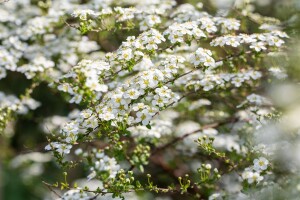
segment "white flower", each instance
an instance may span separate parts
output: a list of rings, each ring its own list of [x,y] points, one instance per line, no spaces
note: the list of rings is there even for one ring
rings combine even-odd
[[[80,112],[80,118],[85,119],[90,117],[93,113],[93,111],[89,109],[87,109]]]
[[[266,158],[262,157],[258,158],[260,159],[256,159],[253,161],[254,165],[254,170],[258,171],[262,171],[267,169],[269,162]]]
[[[133,58],[132,50],[130,49],[124,49],[126,50],[122,50],[118,52],[119,59],[129,60]]]
[[[198,83],[202,86],[204,91],[208,91],[214,88],[215,86],[211,80],[211,77],[210,76],[206,76],[206,77],[199,81]]]
[[[165,100],[166,102],[165,98],[162,97],[158,95],[156,95],[155,94],[154,99],[152,102],[153,107],[154,106],[158,105],[159,107],[163,107],[165,104]]]
[[[145,32],[143,32],[140,36],[141,40],[143,45],[147,45],[145,46],[147,50],[154,50],[158,48],[157,44],[159,44],[163,41],[165,41],[165,39],[158,31],[154,29],[150,29],[149,31]]]
[[[164,30],[164,35],[168,35],[168,39],[172,42],[170,43],[180,43],[184,42],[184,36],[187,36],[192,37],[196,39],[200,39],[202,37],[206,37],[206,36],[202,30],[197,27],[197,23],[195,22],[188,22],[181,24],[175,23],[168,27],[168,28],[165,32]]]
[[[239,36],[238,36],[240,40],[240,43],[244,43],[249,44],[257,42],[257,40],[255,36],[251,35],[243,34],[239,34]]]
[[[210,56],[212,56],[212,52],[209,50],[201,48],[198,48],[195,53],[191,55],[190,60],[190,62],[196,66],[200,65],[198,64],[203,64],[204,66],[211,67],[215,67],[215,60]]]
[[[133,104],[132,109],[133,111],[137,111],[145,108],[147,106],[143,103],[136,103],[138,104]]]
[[[80,148],[79,148],[74,151],[75,155],[79,155],[83,153],[83,150]]]
[[[218,131],[216,129],[212,128],[206,128],[208,129],[204,129],[203,132],[202,130],[203,134],[211,136],[219,134],[218,133]]]
[[[255,50],[255,51],[259,52],[263,50],[266,50],[265,43],[261,42],[255,42],[254,44],[253,42],[251,46],[250,44],[250,48]]]
[[[56,149],[57,152],[61,154],[69,154],[72,147],[72,145],[64,144],[57,144]]]
[[[208,199],[209,200],[221,200],[222,198],[220,193],[215,193],[211,195],[210,195]]]
[[[274,76],[278,79],[284,79],[288,77],[288,75],[284,72],[285,71],[279,68],[273,67],[269,69],[269,70],[273,76]]]
[[[136,123],[142,122],[142,123],[144,126],[148,124],[149,124],[149,123],[152,118],[152,116],[147,109],[144,109],[144,110],[137,112],[136,115],[137,117],[135,121],[136,121]]]
[[[62,129],[61,132],[64,133],[68,133],[77,134],[79,129],[78,127],[78,123],[77,122],[73,120],[73,121],[68,122],[64,124]]]
[[[266,39],[266,42],[269,44],[267,45],[279,47],[283,45],[282,44],[286,43],[283,41],[283,40],[276,36],[270,35],[268,35]]]
[[[155,15],[150,15],[146,17],[146,23],[150,26],[148,27],[152,27],[156,24],[162,23],[161,22],[161,20],[159,16]]]
[[[91,199],[91,196],[87,196],[89,195],[85,192],[80,190],[80,188],[78,189],[74,189],[70,190],[63,194],[59,200],[87,200]]]
[[[82,100],[83,96],[82,98],[82,95],[78,94],[75,94],[70,100],[70,101],[68,102],[73,103],[79,104]]]
[[[236,76],[238,77],[234,77],[231,81],[231,83],[235,85],[236,87],[240,87],[244,81],[244,79],[240,77]]]
[[[208,56],[206,56],[203,60],[203,62],[204,66],[211,67],[215,67],[215,61],[212,57]]]
[[[129,20],[134,18],[134,14],[136,13],[136,8],[129,8],[115,7],[114,9],[115,11],[118,15],[117,22],[121,22]]]
[[[239,38],[238,37],[230,36],[232,37],[228,37],[225,43],[230,46],[235,47],[239,46],[240,42],[239,44]]]
[[[217,31],[217,28],[214,23],[213,20],[207,17],[203,17],[199,19],[200,23],[201,23],[201,27],[199,28],[204,29],[209,33],[213,33]]]
[[[159,96],[166,97],[170,98],[171,97],[170,93],[173,92],[166,86],[164,86],[160,88],[156,88],[155,90],[155,94],[156,92]]]
[[[205,164],[205,168],[210,170],[212,168],[211,164]]]
[[[65,92],[68,92],[70,94],[74,94],[74,92],[70,84],[66,83],[64,83],[58,86],[58,90]]]
[[[203,7],[203,3],[201,2],[200,2],[196,4],[196,7],[200,9],[204,8]]]
[[[115,94],[112,96],[110,101],[114,107],[120,107],[118,106],[123,105],[128,106],[128,104],[129,104],[131,100],[129,99],[125,99],[123,98],[123,94],[121,93],[117,94]]]
[[[48,61],[45,57],[41,56],[38,56],[40,57],[37,57],[33,60],[33,64],[37,66],[41,66],[46,69],[47,68],[51,68],[55,66],[53,65],[55,65],[53,61],[49,60]]]
[[[94,178],[95,178],[97,174],[96,175],[96,171],[92,171],[87,177],[87,181],[89,181]]]
[[[72,14],[73,17],[79,17],[80,19],[85,21],[89,15],[93,16],[97,16],[100,14],[98,13],[97,13],[92,10],[87,9],[85,10],[75,10]]]
[[[152,79],[151,80],[151,76],[147,76],[149,77],[141,77],[140,81],[139,82],[140,87],[143,89],[149,88],[150,86],[155,87],[155,85]]]
[[[256,80],[262,77],[262,76],[261,72],[257,71],[250,70],[250,72],[249,70],[247,74],[251,76],[250,77],[255,80]]]
[[[100,84],[98,78],[99,77],[94,77],[96,78],[87,79],[85,85],[91,89],[91,90],[99,92],[107,92],[108,88],[108,86],[104,84]]]
[[[137,99],[139,97],[140,93],[138,90],[131,88],[133,89],[130,89],[126,92],[124,94],[124,98]]]
[[[100,152],[95,149],[94,148],[95,153],[95,157],[96,161],[94,163],[93,167],[91,167],[91,173],[88,177],[89,180],[97,176],[97,172],[108,172],[110,178],[115,178],[116,175],[120,169],[120,166],[115,159],[116,158],[112,158],[106,155],[105,154],[105,153],[100,151]]]
[[[114,119],[115,117],[113,113],[106,111],[106,112],[99,114],[99,118],[104,120],[107,121]]]
[[[98,127],[98,121],[96,116],[94,115],[93,115],[89,118],[84,120],[84,123],[83,121],[82,126],[89,128],[96,129],[94,128]]]
[[[250,94],[252,95],[247,96],[247,100],[251,103],[253,103],[257,105],[261,105],[264,101],[264,98],[260,96],[255,94]]]
[[[159,16],[155,15],[150,15],[146,16],[144,20],[140,22],[140,30],[143,31],[147,30],[147,29],[151,28],[157,24],[161,23],[161,20]]]
[[[250,184],[254,183],[258,183],[264,179],[263,176],[262,176],[257,172],[249,172],[248,175],[247,180],[248,178],[248,183]]]
[[[222,36],[215,39],[210,43],[213,46],[219,46],[223,47],[225,44],[229,46],[236,47],[237,47],[242,43],[242,39],[238,36],[226,35],[227,36]]]
[[[240,24],[241,23],[237,20],[232,18],[228,19],[223,19],[222,21],[225,28],[229,30],[239,30]]]

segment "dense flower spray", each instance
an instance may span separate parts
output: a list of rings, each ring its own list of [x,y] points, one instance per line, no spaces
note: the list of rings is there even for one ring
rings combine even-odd
[[[41,124],[42,129],[48,133],[45,150],[51,151],[56,162],[62,168],[65,181],[53,184],[45,182],[48,188],[66,190],[59,199],[94,199],[106,196],[126,198],[126,193],[133,194],[148,191],[163,194],[168,193],[192,196],[196,198],[221,199],[223,197],[233,198],[236,193],[252,196],[247,191],[256,188],[264,188],[272,178],[273,161],[270,154],[258,148],[254,141],[253,136],[266,125],[278,119],[278,111],[269,98],[261,94],[259,88],[265,84],[266,79],[277,79],[282,80],[286,78],[285,70],[271,66],[265,66],[264,59],[269,58],[276,54],[284,54],[289,36],[280,29],[280,21],[255,14],[248,10],[249,2],[245,2],[229,10],[226,15],[213,15],[205,11],[205,4],[177,4],[175,0],[145,1],[116,1],[112,0],[80,1],[51,1],[36,4],[29,1],[8,1],[0,9],[0,79],[5,79],[9,73],[21,73],[34,84],[20,98],[0,92],[0,128],[4,130],[9,120],[18,114],[25,114],[39,107],[40,103],[31,98],[32,91],[41,83],[45,83],[54,91],[62,95],[63,99],[77,108],[67,116],[47,116]],[[99,185],[93,189],[86,185],[79,186],[68,182],[68,170],[79,167],[85,167],[85,182],[100,181]],[[158,181],[152,178],[155,174],[161,175],[159,170],[163,170],[169,177],[165,181]],[[233,177],[238,190],[233,191],[224,186]],[[254,32],[249,32],[248,24],[256,27]],[[26,15],[19,16],[22,10],[26,10]]]

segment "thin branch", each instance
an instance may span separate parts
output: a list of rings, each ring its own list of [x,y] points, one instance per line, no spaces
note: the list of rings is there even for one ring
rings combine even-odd
[[[57,196],[60,198],[61,198],[61,194],[60,196],[53,188],[53,186],[48,183],[44,181],[41,182],[52,192]]]
[[[199,132],[199,131],[203,131],[205,129],[217,127],[219,125],[218,123],[214,123],[214,124],[207,125],[201,128],[191,132],[185,134],[179,137],[174,138],[173,140],[160,147],[155,148],[151,155],[152,156],[165,149],[166,149],[180,141],[190,136]]]
[[[212,128],[216,128],[217,127],[228,123],[232,123],[237,120],[229,119],[219,123],[214,123],[206,125],[196,130],[185,134],[179,137],[174,138],[173,140],[160,147],[155,148],[151,155],[152,156],[165,149],[166,149],[180,141],[192,135],[197,134],[197,133],[206,129]]]
[[[78,30],[80,27],[69,23],[64,19],[63,18],[64,23],[68,26],[70,27]]]

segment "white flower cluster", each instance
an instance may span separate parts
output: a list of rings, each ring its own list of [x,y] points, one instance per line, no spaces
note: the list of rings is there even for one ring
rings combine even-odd
[[[260,159],[256,159],[253,161],[254,165],[248,168],[246,168],[242,175],[242,178],[248,182],[249,184],[258,183],[264,179],[264,177],[260,174],[268,169],[269,162],[266,158],[262,157],[258,158]]]
[[[178,83],[187,85],[185,87],[192,86],[197,90],[201,87],[205,91],[209,91],[215,88],[216,87],[225,87],[231,86],[225,83],[229,83],[232,85],[237,88],[241,87],[243,83],[251,82],[251,80],[255,80],[259,79],[262,75],[261,73],[257,71],[250,70],[248,71],[237,73],[228,73],[214,74],[210,71],[208,71],[202,74],[203,73],[195,73],[191,75],[197,75],[197,80],[189,80],[187,83],[183,82],[178,82]]]
[[[200,99],[196,101],[193,101],[189,107],[189,110],[195,110],[201,107],[208,106],[212,104],[212,102],[207,99]]]
[[[134,14],[137,12],[136,8],[129,8],[115,7],[114,10],[115,11],[117,15],[116,20],[118,22],[122,22],[130,20],[134,18]]]
[[[146,15],[148,16],[144,17],[144,20],[140,22],[140,29],[141,31],[145,31],[149,29],[155,27],[153,26],[157,25],[161,23],[161,18],[157,15]]]
[[[76,18],[77,17],[78,17],[82,20],[84,21],[88,19],[89,16],[94,17],[96,17],[100,15],[99,13],[93,11],[93,10],[88,9],[82,10],[83,9],[79,9],[75,10],[72,14],[72,16]]]
[[[171,89],[170,90],[167,86],[163,86],[163,87],[155,89],[155,94],[152,101],[152,105],[154,106],[163,107],[169,103],[169,102],[173,102],[180,98],[174,94]]]
[[[53,149],[60,149],[59,152],[68,152],[69,148],[65,151],[61,149],[61,145],[65,147],[64,143],[71,144],[74,144],[78,138],[78,134],[86,132],[89,128],[94,129],[98,127],[99,119],[102,121],[118,120],[127,121],[128,125],[141,123],[143,125],[149,124],[151,119],[156,115],[159,110],[167,106],[171,103],[178,101],[179,96],[174,93],[166,86],[159,87],[159,83],[166,82],[172,78],[178,73],[179,65],[185,61],[182,57],[168,56],[160,63],[160,67],[162,70],[153,68],[139,73],[131,80],[126,83],[119,86],[114,90],[105,94],[100,104],[96,106],[97,115],[90,110],[85,110],[81,112],[80,117],[65,124],[61,130],[61,134],[63,137],[63,143],[57,146],[56,142]],[[86,65],[77,65],[83,67],[75,67],[76,71],[78,68],[82,74],[93,76],[98,75],[100,70],[108,68],[107,63],[101,62],[97,62],[83,61],[93,67],[85,68]],[[58,86],[59,90],[73,94],[75,90],[70,83],[64,83]],[[138,103],[140,97],[146,98],[147,102],[152,102],[148,105],[142,102]],[[75,77],[74,73],[70,72],[66,77]],[[128,113],[133,113],[129,117]],[[49,145],[47,149],[52,149]]]
[[[219,37],[213,40],[210,44],[213,46],[220,46],[222,47],[226,45],[228,46],[237,47],[243,44],[248,44],[251,50],[252,49],[253,49],[258,52],[262,51],[267,49],[267,45],[271,47],[273,46],[278,47],[282,46],[283,43],[284,45],[284,40],[280,39],[289,37],[283,32],[277,31],[273,31],[269,33],[254,34],[250,35],[242,34],[236,36],[234,35],[227,35]]]
[[[205,16],[209,16],[208,13],[204,12],[199,12],[193,5],[189,4],[179,4],[176,9],[171,13],[170,17],[175,21],[179,23],[182,23],[190,21],[195,21],[201,17]]]
[[[0,79],[5,78],[7,74],[6,70],[8,70],[15,71],[16,67],[17,58],[16,58],[5,49],[3,48],[5,47],[0,47]]]
[[[69,154],[72,147],[73,146],[65,143],[54,142],[52,142],[46,146],[45,149],[46,150],[54,150],[62,155]]]
[[[92,110],[88,109],[85,110],[81,111],[77,117],[74,120],[66,122],[62,126],[60,133],[63,139],[58,142],[52,142],[44,148],[47,150],[54,150],[58,152],[62,155],[67,154],[69,154],[72,147],[71,143],[72,144],[76,143],[77,140],[80,134],[84,133],[89,129],[95,130],[98,126],[98,120],[95,114],[93,114]]]
[[[108,91],[108,86],[104,82],[102,78],[103,77],[108,74],[109,69],[110,71],[110,66],[107,62],[100,60],[90,61],[92,60],[83,60],[77,64],[79,65],[74,66],[72,70],[60,78],[71,83],[66,82],[58,85],[58,90],[68,93],[73,96],[69,102],[71,103],[75,103],[79,104],[82,100],[84,94],[80,88],[88,88],[97,98],[101,98],[102,94]],[[73,79],[73,81],[68,79]]]
[[[115,178],[118,172],[121,168],[120,166],[115,159],[110,157],[105,154],[103,150],[98,150],[94,148],[89,152],[85,152],[80,148],[75,151],[75,154],[82,157],[86,159],[90,159],[91,160],[93,164],[90,168],[90,173],[87,178],[90,180],[102,174],[103,173],[108,174],[107,178]]]
[[[240,21],[236,19],[232,18],[216,17],[212,16],[206,12],[197,10],[196,11],[195,7],[189,4],[182,4],[177,7],[177,8],[171,15],[172,19],[178,23],[182,23],[186,22],[193,21],[197,22],[198,25],[200,25],[200,30],[208,32],[206,33],[212,34],[218,31],[218,25],[220,31],[225,32],[234,31],[239,30],[240,26]],[[200,3],[198,8],[202,9],[201,8],[201,4]]]
[[[50,117],[49,117],[43,120],[43,121],[40,126],[43,131],[43,132],[48,133],[48,132],[52,133],[58,131],[63,127],[61,126],[69,120],[69,118],[67,117],[55,115]]]
[[[20,99],[13,95],[7,95],[4,93],[0,91],[0,108],[7,108],[18,113],[19,114],[26,114],[30,111],[28,110],[34,110],[40,106],[41,104],[37,101],[31,98],[28,98],[28,97]]]
[[[145,56],[150,53],[152,53],[148,51],[152,51],[158,49],[158,44],[162,43],[165,39],[158,31],[154,29],[150,29],[149,31],[144,32],[136,38],[133,36],[128,37],[125,43],[124,41],[121,46],[120,46],[116,52],[106,54],[107,59],[108,59],[111,66],[122,66],[126,67],[126,70],[128,68],[128,64],[135,64],[139,61]]]
[[[67,13],[65,12],[75,7],[79,8],[84,5],[76,5],[76,3],[62,3],[56,0],[52,2],[45,14],[39,6],[29,1],[20,2],[18,1],[12,1],[1,4],[0,15],[4,26],[0,25],[0,39],[1,43],[0,48],[0,79],[5,78],[8,72],[6,71],[16,71],[25,74],[26,77],[30,79],[40,75],[45,75],[43,80],[51,80],[63,71],[67,71],[77,62],[79,58],[92,50],[96,50],[100,47],[94,42],[86,40],[86,37],[79,37],[79,34],[73,29],[70,30],[64,26],[64,22],[59,19]],[[82,40],[84,40],[84,46],[82,49]]]
[[[164,76],[165,77],[169,80],[170,79],[174,78],[179,72],[180,69],[184,67],[183,63],[185,62],[185,58],[181,56],[173,55],[166,55],[163,60],[159,63],[159,68]]]
[[[252,104],[254,104],[258,106],[263,104],[267,102],[268,102],[267,99],[259,95],[255,94],[252,94],[247,96],[247,101]]]
[[[164,136],[170,135],[172,132],[172,127],[173,125],[171,121],[164,120],[158,119],[153,119],[150,124],[151,125],[151,129],[150,130],[146,127],[145,126],[141,126],[129,127],[127,130],[131,132],[132,136],[140,138],[160,138]]]
[[[248,62],[239,65],[239,57],[264,50],[275,51],[284,44],[285,33],[273,30],[267,33],[251,34],[238,34],[241,24],[239,20],[230,18],[214,17],[188,4],[178,5],[173,12],[172,8],[176,1],[170,0],[145,2],[141,1],[108,1],[101,1],[103,5],[97,1],[89,2],[80,8],[71,7],[74,11],[72,16],[80,19],[80,26],[90,24],[104,31],[106,23],[115,24],[114,32],[132,28],[136,30],[120,34],[127,40],[119,41],[119,47],[114,47],[115,51],[105,50],[97,61],[85,54],[99,49],[95,42],[89,42],[88,37],[73,37],[73,29],[67,31],[61,38],[59,33],[53,32],[53,24],[61,25],[53,19],[47,20],[48,16],[36,20],[41,23],[45,18],[45,32],[39,31],[42,27],[37,23],[36,28],[29,34],[28,39],[39,38],[51,50],[38,53],[41,48],[38,44],[28,46],[29,53],[24,54],[26,62],[20,66],[15,65],[23,55],[21,49],[26,49],[26,42],[22,39],[11,39],[10,43],[1,43],[0,56],[0,78],[6,76],[7,70],[11,69],[25,74],[29,78],[34,78],[51,70],[57,73],[53,86],[62,92],[67,93],[72,97],[68,102],[79,104],[84,108],[74,117],[57,118],[62,124],[50,120],[54,128],[59,130],[58,138],[46,146],[46,150],[54,151],[63,157],[70,153],[74,145],[81,146],[81,142],[93,143],[96,138],[105,144],[105,149],[77,149],[74,153],[81,156],[90,169],[87,180],[115,178],[121,167],[117,162],[123,163],[116,156],[114,144],[110,142],[115,135],[119,143],[130,141],[142,145],[151,142],[155,145],[168,139],[182,138],[175,147],[181,153],[193,156],[198,150],[199,145],[195,142],[201,135],[208,139],[203,142],[211,142],[208,137],[215,137],[213,147],[234,154],[244,153],[246,148],[241,143],[239,132],[246,124],[254,128],[258,120],[248,114],[243,120],[240,115],[237,123],[232,119],[232,132],[219,134],[222,128],[206,128],[205,125],[218,120],[222,125],[222,119],[228,119],[236,114],[223,110],[224,105],[215,107],[214,98],[211,91],[215,89],[226,95],[231,91],[244,97],[252,90],[252,86],[259,85],[262,74],[253,64],[251,56],[245,56]],[[254,159],[254,166],[244,171],[243,178],[250,184],[262,181],[263,175],[267,170],[268,162],[265,158]],[[223,50],[223,58],[218,59],[219,52],[215,46],[238,47],[245,43],[249,50],[244,54],[230,55]],[[246,102],[259,106],[264,103],[264,98],[253,94],[248,96]],[[176,114],[168,119],[161,118],[161,112],[172,106],[176,106]],[[20,55],[14,56],[11,50],[6,50],[5,46],[9,46],[14,50],[19,50]],[[75,191],[73,200],[87,197]],[[235,108],[234,102],[240,101],[235,99],[227,104]],[[131,145],[123,153],[132,154]],[[198,89],[204,96],[199,99]],[[35,34],[45,34],[40,38]],[[142,32],[138,35],[129,35],[138,32]],[[131,163],[132,157],[126,158]],[[264,112],[260,109],[258,115]],[[178,116],[186,115],[174,120]],[[226,122],[224,130],[228,128]],[[143,152],[142,157],[148,153]],[[112,38],[107,37],[107,42]],[[190,89],[196,90],[189,93]]]
[[[287,78],[287,76],[286,72],[282,69],[277,67],[278,68],[273,67],[269,69],[269,72],[278,79],[283,79]]]
[[[79,189],[74,189],[70,190],[64,193],[59,200],[90,200],[92,197],[87,194],[86,192],[82,191]]]
[[[89,9],[78,9],[74,10],[71,16],[75,18],[78,18],[83,21],[87,21],[89,18],[93,19],[93,18],[109,16],[113,15],[116,19],[116,22],[124,22],[130,20],[132,20],[135,16],[135,14],[139,13],[136,9],[136,8],[131,7],[133,8],[114,7],[113,9],[109,7],[105,8],[103,8],[100,12]]]
[[[200,47],[200,48],[197,49],[195,53],[191,55],[190,60],[190,62],[196,66],[197,67],[201,64],[206,67],[211,67],[211,68],[215,67],[215,61],[212,56],[212,52],[210,50],[204,49]]]
[[[103,99],[103,103],[99,104],[97,107],[99,114],[99,118],[106,121],[114,119],[118,117],[125,117],[129,113],[134,112],[136,116],[128,116],[128,124],[137,123],[141,123],[146,126],[159,109],[166,106],[171,102],[176,102],[179,98],[178,96],[165,86],[161,87],[158,86],[160,82],[167,81],[163,73],[159,69],[155,69],[151,68],[150,70],[141,72],[138,74],[129,82],[118,87],[113,91],[106,94]],[[142,96],[145,97],[152,105],[147,105],[143,103],[137,103],[137,99]]]
[[[208,33],[213,33],[217,32],[217,28],[215,23],[213,19],[209,17],[203,17],[197,20],[201,23],[199,24],[201,24],[200,29],[204,30]]]
[[[122,23],[131,21],[136,20],[139,22],[139,26],[141,31],[145,31],[149,29],[154,27],[162,22],[160,17],[163,16],[177,3],[173,0],[169,0],[153,1],[146,2],[142,1],[128,1],[124,0],[119,2],[117,5],[122,5],[123,3],[127,4],[131,4],[134,6],[125,8],[120,6],[114,7],[112,6],[114,5],[112,1],[105,1],[104,3],[102,0],[100,5],[99,2],[93,2],[95,5],[92,7],[101,7],[100,11],[94,11],[90,9],[76,9],[72,14],[73,18],[78,18],[82,21],[86,21],[89,19],[97,18],[104,19],[107,17],[111,20],[113,17],[117,23]]]
[[[23,39],[27,39],[34,35],[42,35],[51,32],[53,32],[53,25],[51,24],[57,23],[58,19],[56,18],[51,18],[44,16],[40,16],[42,17],[36,17],[28,20],[26,30],[25,27],[22,27],[20,31],[24,31],[22,38]]]
[[[44,57],[42,56],[41,56],[34,58],[32,61],[32,63],[23,65],[17,68],[17,71],[23,73],[28,79],[32,79],[34,77],[39,73],[41,73],[49,69],[54,67],[54,62],[50,60],[48,60]]]
[[[214,20],[215,21],[217,25],[221,25],[226,31],[230,30],[228,31],[235,30],[239,30],[240,26],[240,21],[236,19],[232,18],[227,18],[215,17]]]
[[[171,43],[182,43],[188,40],[190,41],[193,39],[200,39],[203,37],[205,38],[206,36],[202,30],[198,28],[198,24],[194,21],[192,22],[187,22],[180,24],[177,23],[173,24],[170,26],[168,28],[163,34],[167,36]]]

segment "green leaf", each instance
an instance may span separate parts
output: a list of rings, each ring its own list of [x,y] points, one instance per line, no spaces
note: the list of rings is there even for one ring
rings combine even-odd
[[[151,125],[149,124],[145,126],[149,129],[151,129]]]

